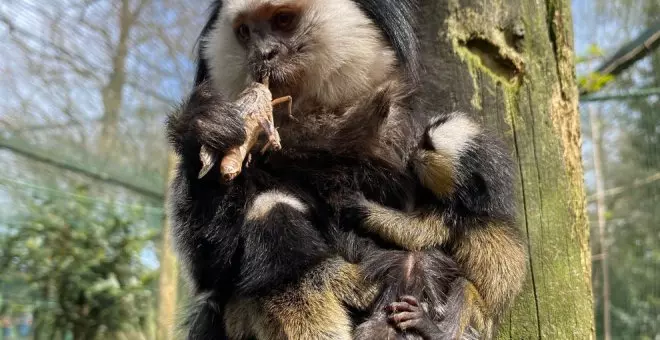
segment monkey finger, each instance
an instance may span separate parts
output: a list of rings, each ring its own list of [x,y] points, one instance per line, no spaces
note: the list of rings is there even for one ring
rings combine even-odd
[[[199,180],[200,179],[206,176],[217,162],[219,157],[218,158],[218,153],[210,149],[206,145],[202,145],[200,152],[200,159],[202,163],[202,167],[198,175]]]
[[[418,308],[405,302],[395,302],[385,307],[385,311],[396,313],[400,311],[409,312],[417,312]]]
[[[420,319],[412,319],[396,324],[396,326],[399,330],[404,331],[412,329],[416,329],[420,327],[421,321]]]
[[[391,322],[397,324],[407,321],[415,319],[422,319],[422,314],[417,312],[398,312],[389,316],[388,319]]]
[[[408,303],[409,304],[413,306],[419,306],[419,303],[416,297],[412,296],[403,296],[399,298],[399,301]]]

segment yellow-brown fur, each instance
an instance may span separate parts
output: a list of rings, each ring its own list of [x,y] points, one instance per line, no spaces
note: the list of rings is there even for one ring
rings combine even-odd
[[[524,279],[526,262],[526,254],[522,243],[517,236],[511,232],[511,226],[498,225],[497,223],[492,223],[482,229],[477,229],[466,232],[456,238],[451,251],[460,267],[464,269],[466,277],[473,283],[481,295],[486,309],[494,312],[496,317],[500,317],[499,313],[507,308],[509,302],[522,288],[522,283]]]
[[[347,340],[352,338],[353,326],[352,321],[346,310],[346,306],[366,310],[373,302],[379,291],[378,286],[366,280],[358,265],[346,262],[338,258],[326,261],[310,271],[299,284],[288,287],[282,291],[275,291],[268,296],[256,298],[245,298],[235,297],[226,305],[225,324],[230,339],[248,339],[252,337],[265,340],[274,339]]]
[[[442,217],[437,215],[432,212],[403,212],[388,208],[381,205],[369,202],[365,202],[364,207],[369,211],[363,223],[365,228],[404,249],[412,251],[416,251],[432,247],[446,242],[450,235],[450,230],[443,224]]]
[[[456,170],[451,158],[441,152],[432,152],[424,150],[420,150],[416,155],[415,161],[419,164],[434,164],[434,166],[416,168],[416,174],[419,178],[422,185],[428,188],[435,193],[443,197],[452,194],[454,190],[455,176]]]

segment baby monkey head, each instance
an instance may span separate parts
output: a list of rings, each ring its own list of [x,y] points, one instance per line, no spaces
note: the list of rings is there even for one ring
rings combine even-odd
[[[396,14],[402,11],[391,0],[381,1],[349,0],[224,0],[216,3],[216,12],[212,17],[208,31],[202,35],[202,55],[216,87],[231,96],[237,96],[251,81],[260,81],[265,77],[269,78],[271,89],[276,93],[293,95],[296,101],[311,100],[327,106],[340,105],[355,99],[379,85],[400,68],[400,49],[394,48],[389,31],[395,32],[397,23],[385,24],[389,18],[397,19]]]

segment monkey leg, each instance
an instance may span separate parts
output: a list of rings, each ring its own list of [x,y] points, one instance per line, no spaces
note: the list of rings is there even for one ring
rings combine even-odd
[[[523,243],[515,226],[503,223],[491,223],[483,227],[464,231],[452,246],[452,253],[464,275],[466,280],[457,284],[454,288],[454,312],[448,311],[448,315],[454,314],[461,315],[461,319],[458,323],[461,330],[465,330],[469,324],[482,334],[483,338],[488,339],[493,337],[501,317],[510,306],[515,298],[521,291],[526,272],[526,255]]]
[[[466,279],[461,277],[455,280],[449,293],[446,305],[445,318],[439,325],[439,328],[443,330],[445,339],[457,340],[466,338],[491,339],[493,331],[493,321],[489,313],[486,309],[483,300],[474,285]]]
[[[378,290],[366,285],[357,265],[348,263],[339,258],[331,258],[308,271],[299,282],[285,286],[259,297],[249,298],[234,297],[227,306],[225,314],[225,327],[231,339],[277,340],[281,339],[300,340],[345,340],[352,339],[352,320],[347,310],[346,305],[356,304],[364,309],[371,303]]]
[[[302,196],[287,190],[270,190],[259,194],[248,204],[244,224],[241,231],[242,249],[239,261],[241,265],[239,277],[236,283],[236,295],[240,297],[234,308],[236,316],[226,325],[235,334],[252,336],[259,340],[282,339],[339,340],[352,338],[352,322],[346,306],[350,303],[364,305],[370,304],[369,295],[376,295],[363,285],[364,279],[356,265],[348,263],[336,257],[312,222],[313,205]]]
[[[188,340],[206,340],[210,339],[219,340],[230,340],[228,331],[225,327],[223,320],[224,311],[223,309],[225,300],[216,296],[211,293],[202,293],[195,297],[195,301],[190,305],[189,310],[177,338],[184,338]]]
[[[339,258],[333,258],[328,260],[306,273],[300,284],[284,290],[266,298],[261,299],[266,317],[264,318],[266,327],[262,327],[261,332],[279,328],[279,333],[269,333],[263,334],[257,339],[292,339],[329,340],[334,339],[343,340],[352,339],[353,324],[346,307],[353,305],[359,308],[365,308],[371,304],[377,293],[377,289],[367,283],[361,275],[358,266],[348,263]]]

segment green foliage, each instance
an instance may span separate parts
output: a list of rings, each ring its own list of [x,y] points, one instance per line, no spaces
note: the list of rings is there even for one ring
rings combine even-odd
[[[53,338],[56,331],[71,333],[74,339],[96,339],[106,333],[140,329],[145,323],[153,304],[152,291],[157,277],[156,272],[146,267],[141,258],[143,251],[152,245],[155,235],[153,230],[145,225],[144,211],[138,207],[129,208],[78,200],[64,199],[46,194],[37,194],[27,204],[27,212],[17,223],[7,230],[0,229],[0,271],[8,274],[1,279],[5,282],[24,283],[23,291],[39,302],[34,306],[38,337]],[[88,189],[78,188],[78,194],[85,195]]]
[[[579,75],[577,78],[578,87],[581,91],[592,92],[596,92],[615,79],[614,75],[607,74],[603,74],[593,71],[595,72],[590,72],[585,75]],[[597,44],[591,44],[585,53],[585,54],[576,58],[576,64],[589,64],[602,58],[606,54]]]
[[[592,61],[596,59],[602,58],[605,54],[605,53],[599,46],[595,44],[591,44],[584,55],[580,56],[577,56],[576,61],[577,64],[587,63]]]
[[[612,75],[608,74],[602,74],[598,72],[592,72],[584,76],[580,76],[577,78],[578,86],[581,90],[588,92],[597,92],[610,82],[616,78]]]

